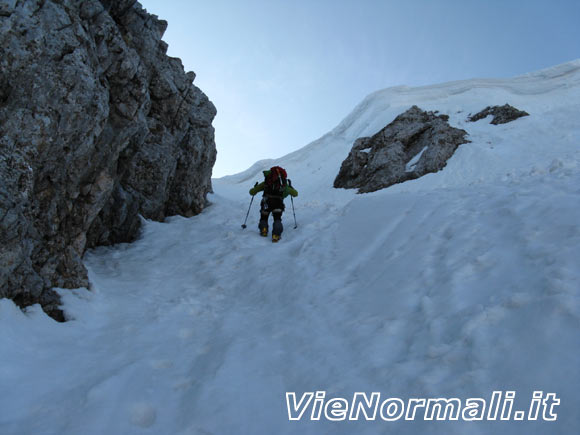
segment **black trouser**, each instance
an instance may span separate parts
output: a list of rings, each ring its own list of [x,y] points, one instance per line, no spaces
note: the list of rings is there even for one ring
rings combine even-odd
[[[261,203],[261,208],[260,212],[261,216],[259,223],[259,227],[260,231],[264,228],[268,229],[268,219],[271,212],[274,220],[272,234],[280,236],[283,231],[283,227],[281,218],[285,207],[282,197],[268,196],[263,196]]]

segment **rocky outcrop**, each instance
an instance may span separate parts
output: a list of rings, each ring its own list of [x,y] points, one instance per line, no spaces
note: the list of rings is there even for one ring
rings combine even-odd
[[[493,117],[490,123],[494,125],[504,124],[515,120],[521,117],[528,116],[530,115],[527,112],[519,110],[508,104],[501,106],[488,106],[483,110],[474,115],[468,117],[468,122],[475,122],[479,120],[483,119],[489,116]]]
[[[161,39],[168,23],[148,14],[136,0],[0,0],[0,297],[10,297],[22,306],[38,302],[55,318],[61,317],[58,298],[51,287],[73,288],[88,286],[87,273],[80,259],[86,249],[93,246],[133,240],[137,235],[141,216],[157,220],[175,214],[190,216],[201,211],[211,187],[211,173],[216,155],[212,122],[216,112],[212,103],[193,83],[194,72],[185,73],[180,60],[166,56],[167,46]]]
[[[417,107],[413,106],[372,137],[364,137],[356,140],[348,156],[343,162],[334,183],[335,188],[358,188],[359,193],[372,192],[402,182],[420,177],[431,172],[436,172],[444,167],[459,145],[469,142],[465,139],[466,131],[451,127],[448,123],[448,116],[424,111]]]

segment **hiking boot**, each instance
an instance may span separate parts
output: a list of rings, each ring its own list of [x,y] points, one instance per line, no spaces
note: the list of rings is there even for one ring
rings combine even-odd
[[[281,237],[280,235],[273,234],[272,237],[272,242],[275,243],[279,241]]]
[[[262,229],[261,227],[260,235],[264,237],[267,237],[268,235],[268,228],[263,227]]]

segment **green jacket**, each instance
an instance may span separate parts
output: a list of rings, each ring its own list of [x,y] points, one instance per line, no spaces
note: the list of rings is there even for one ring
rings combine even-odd
[[[283,192],[283,198],[285,198],[289,195],[296,197],[298,196],[298,191],[292,187],[288,185],[286,185]],[[252,188],[249,191],[250,195],[254,196],[255,195],[260,191],[264,191],[266,184],[265,182],[260,182],[262,183],[257,184]]]

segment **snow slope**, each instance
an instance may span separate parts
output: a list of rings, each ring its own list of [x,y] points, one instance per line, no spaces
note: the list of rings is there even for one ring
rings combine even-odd
[[[211,206],[194,218],[172,218],[165,223],[145,222],[142,238],[133,244],[93,250],[85,257],[93,290],[62,291],[65,309],[72,321],[57,325],[36,306],[23,313],[9,301],[0,299],[0,434],[189,434],[400,433],[483,434],[578,433],[580,426],[580,204],[580,60],[550,69],[507,80],[471,80],[417,88],[396,87],[371,94],[331,132],[300,150],[275,161],[259,162],[243,173],[215,180]],[[556,393],[561,400],[557,422],[382,422],[288,421],[284,392],[326,391],[328,397],[352,397],[353,392],[381,392],[384,397],[482,397],[488,399],[494,390],[517,390],[515,409],[526,409],[533,390]],[[364,196],[330,187],[355,138],[374,134],[413,104],[450,115],[450,124],[468,131],[471,142],[461,146],[443,171]],[[240,228],[249,203],[248,189],[272,163],[286,167],[300,195],[295,201],[298,228],[294,231],[291,204],[287,199],[283,241],[275,245],[257,235],[258,205],[255,200],[246,231]],[[493,127],[488,120],[466,123],[467,114],[507,102],[531,115],[508,124]]]

